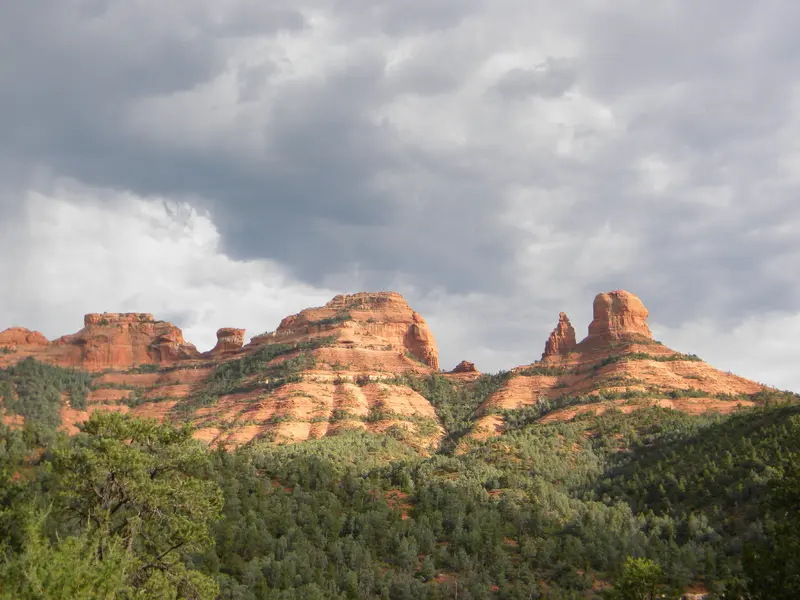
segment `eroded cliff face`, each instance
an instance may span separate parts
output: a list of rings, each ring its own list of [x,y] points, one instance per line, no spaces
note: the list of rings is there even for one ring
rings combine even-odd
[[[595,298],[593,304],[593,319],[589,326],[588,336],[580,343],[585,347],[596,347],[605,345],[611,342],[622,340],[652,339],[652,334],[647,324],[648,312],[641,300],[635,294],[622,290],[616,290],[611,292],[598,294]]]
[[[214,356],[224,354],[236,352],[240,350],[244,346],[245,334],[246,329],[226,328],[220,328],[217,332],[217,343],[210,353]]]
[[[49,342],[41,333],[19,328],[12,328],[0,333],[0,345],[12,349],[14,355],[1,362],[5,364],[30,356],[47,363],[93,371],[109,369],[125,369],[145,364],[166,365],[198,357],[199,353],[194,346],[185,342],[181,330],[166,321],[156,321],[150,313],[91,313],[84,316],[84,327],[76,333]]]
[[[37,331],[33,331],[20,327],[13,327],[0,332],[0,347],[15,348],[18,346],[44,346],[48,344],[48,341],[44,335]]]
[[[150,313],[91,313],[84,316],[84,328],[75,334],[64,336],[52,342],[49,354],[55,364],[95,371],[110,369],[125,369],[145,364],[166,365],[198,357],[199,353],[193,345],[185,342],[181,330],[167,321],[157,321]]]
[[[333,335],[337,336],[336,347],[342,348],[399,354],[434,370],[439,370],[438,351],[434,337],[423,317],[413,310],[399,293],[391,292],[378,292],[347,295],[337,295],[323,307],[306,309],[297,314],[284,318],[275,332],[256,337],[250,342],[254,345]],[[382,360],[379,354],[374,354],[375,366],[379,365]],[[391,360],[390,364],[397,368],[397,360]]]

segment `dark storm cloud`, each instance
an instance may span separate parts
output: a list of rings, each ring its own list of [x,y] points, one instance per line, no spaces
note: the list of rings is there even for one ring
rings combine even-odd
[[[357,267],[371,289],[388,285],[399,273],[420,289],[494,294],[522,315],[537,293],[556,315],[559,278],[574,273],[587,307],[597,291],[624,286],[646,298],[652,315],[670,326],[703,313],[734,319],[760,310],[793,308],[800,302],[800,285],[773,264],[792,264],[800,222],[797,184],[782,161],[796,148],[798,71],[800,50],[792,25],[800,16],[800,8],[788,3],[710,2],[698,4],[621,2],[608,7],[590,3],[559,12],[555,3],[497,2],[354,2],[270,5],[255,2],[142,4],[101,2],[15,3],[5,10],[0,29],[0,158],[14,159],[22,171],[36,166],[92,184],[152,194],[194,197],[210,210],[223,236],[223,248],[236,258],[270,257],[285,263],[297,277],[314,284]],[[240,126],[234,117],[216,144],[169,143],[130,131],[130,115],[143,99],[186,93],[227,73],[233,71],[239,114],[262,111],[264,116]],[[549,36],[565,38],[563,57],[550,47],[541,58],[492,74],[490,60]],[[231,65],[232,48],[246,39],[290,46],[310,32],[289,58],[257,47],[243,63]],[[526,131],[522,125],[538,118],[561,127],[577,146],[598,147],[583,154],[557,151],[556,133]],[[310,56],[320,63],[319,72],[280,79],[281,68],[299,56]],[[603,232],[628,240],[618,263],[603,261]],[[376,112],[411,101],[412,123],[383,121]],[[651,189],[644,160],[665,165],[667,183]],[[237,138],[251,135],[260,142],[246,157],[230,150]],[[527,206],[513,208],[509,198],[514,189],[537,193]],[[428,123],[430,139],[414,137],[415,118],[424,123],[429,111],[441,117]],[[525,247],[560,242],[524,261],[519,258]],[[597,237],[600,250],[586,258],[583,241]],[[408,46],[407,56],[391,67],[391,51]],[[149,124],[171,132],[176,115]],[[593,112],[598,105],[608,113],[607,126]],[[448,138],[451,114],[461,127]],[[531,226],[523,226],[513,210],[523,211]]]
[[[33,7],[16,17],[19,26],[7,42],[17,50],[8,79],[26,79],[23,86],[3,85],[3,104],[12,108],[3,113],[5,152],[50,164],[58,171],[91,183],[130,189],[140,193],[196,194],[212,200],[209,206],[223,230],[225,249],[239,257],[271,256],[290,264],[300,277],[314,282],[332,270],[363,262],[377,272],[423,267],[429,284],[448,273],[443,282],[454,289],[464,288],[467,268],[490,268],[493,258],[502,258],[505,245],[501,239],[452,252],[452,241],[442,241],[442,221],[457,241],[480,227],[485,238],[493,220],[469,199],[470,194],[491,192],[479,179],[430,156],[415,155],[368,119],[367,111],[386,95],[382,57],[366,56],[322,80],[285,86],[273,109],[269,144],[278,149],[275,162],[250,170],[224,154],[192,153],[149,147],[129,138],[119,125],[124,109],[139,97],[188,89],[205,80],[220,66],[212,44],[220,35],[251,35],[259,22],[265,35],[274,30],[273,13],[279,27],[301,25],[303,20],[286,18],[274,9],[265,20],[250,19],[246,10],[215,24],[178,22],[200,32],[184,37],[146,28],[141,13],[116,22],[98,7],[91,16],[102,21],[93,29],[81,14],[62,8],[62,13],[35,25],[42,33],[34,35]],[[409,211],[406,197],[373,189],[372,175],[381,172],[413,172],[415,177],[432,179],[438,197],[432,210]],[[423,10],[414,21],[414,6],[377,11],[380,23],[420,25],[430,16],[433,27],[445,27],[456,19],[456,3]],[[268,67],[244,75],[241,90],[242,101],[252,97],[268,75]],[[64,33],[57,24],[68,12],[82,28]],[[142,25],[141,33],[116,29],[126,25]],[[372,228],[382,228],[388,233],[376,241]],[[455,174],[460,180],[443,186]]]

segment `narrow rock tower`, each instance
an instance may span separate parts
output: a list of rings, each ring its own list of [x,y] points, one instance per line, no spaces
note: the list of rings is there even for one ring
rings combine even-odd
[[[557,326],[550,335],[546,343],[543,355],[542,360],[552,357],[565,355],[575,350],[577,344],[575,331],[568,318],[565,312],[561,312]]]

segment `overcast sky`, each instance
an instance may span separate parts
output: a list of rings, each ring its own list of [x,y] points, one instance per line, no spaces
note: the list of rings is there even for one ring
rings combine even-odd
[[[0,328],[22,324],[54,337],[80,329],[84,312],[146,311],[176,323],[202,351],[211,347],[220,326],[246,327],[250,336],[275,328],[282,317],[347,292],[393,289],[403,294],[433,327],[445,369],[466,358],[489,372],[537,360],[561,310],[567,311],[581,338],[586,333],[594,294],[623,287],[643,298],[655,336],[676,349],[698,354],[716,367],[800,392],[800,39],[800,4],[792,0],[616,1],[450,0],[58,0],[19,0],[0,7]]]

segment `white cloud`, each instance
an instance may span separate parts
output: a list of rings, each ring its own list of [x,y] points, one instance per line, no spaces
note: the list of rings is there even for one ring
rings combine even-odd
[[[576,2],[489,0],[331,2],[312,0],[303,4],[244,0],[173,2],[153,20],[156,1],[112,4],[65,2],[43,13],[36,3],[16,3],[0,25],[0,47],[8,58],[0,75],[0,187],[28,189],[23,195],[0,194],[0,209],[25,205],[0,223],[2,318],[56,335],[78,329],[83,311],[142,310],[175,316],[198,346],[208,347],[219,325],[247,326],[251,334],[273,327],[282,316],[327,300],[333,293],[394,286],[433,324],[445,367],[467,357],[488,372],[537,358],[560,309],[568,312],[580,336],[589,320],[593,294],[620,287],[641,295],[670,344],[764,381],[791,382],[797,337],[790,311],[800,305],[798,192],[800,113],[794,8],[710,0],[706,3]],[[66,179],[22,184],[28,170],[42,164]],[[172,210],[149,194],[156,191],[172,199]],[[764,348],[765,337],[782,340],[780,349]],[[215,220],[191,207],[210,206]],[[237,262],[232,255],[264,259]],[[728,332],[720,323],[740,323]]]
[[[716,368],[780,388],[800,392],[800,313],[779,313],[775,312],[750,317],[740,322],[726,325],[709,318],[686,323],[680,327],[672,329],[664,327],[655,322],[651,326],[654,336],[671,348],[688,353],[694,353]]]
[[[89,312],[152,312],[158,317],[171,319],[183,328],[186,339],[202,350],[213,347],[217,328],[225,326],[247,328],[249,337],[275,328],[283,317],[309,306],[325,304],[336,292],[295,282],[280,266],[268,260],[234,261],[219,250],[219,234],[209,217],[198,212],[189,201],[172,201],[161,198],[142,198],[129,193],[85,186],[73,181],[60,180],[47,191],[29,190],[18,221],[3,224],[1,271],[11,293],[0,295],[0,311],[6,326],[19,325],[40,330],[51,339],[81,329],[83,314]],[[115,202],[105,202],[113,195]]]
[[[170,319],[183,328],[186,339],[204,350],[214,346],[216,329],[225,326],[246,327],[249,337],[276,327],[281,318],[310,306],[322,305],[336,293],[357,291],[358,274],[338,282],[349,289],[335,287],[317,288],[296,282],[282,267],[269,260],[234,261],[219,250],[220,235],[210,217],[194,209],[190,201],[140,197],[129,193],[86,186],[72,180],[59,180],[27,192],[18,220],[5,222],[2,228],[0,270],[8,292],[0,297],[0,311],[5,321],[0,327],[19,325],[40,330],[51,339],[80,329],[85,312],[139,311]],[[544,306],[559,300],[570,315],[580,340],[591,317],[591,297],[582,298],[580,285],[564,280],[564,288],[536,291],[537,277],[528,282],[530,297],[500,299],[490,294],[457,295],[417,289],[409,278],[396,277],[390,287],[404,293],[429,322],[439,345],[443,369],[449,369],[462,359],[472,360],[484,372],[493,372],[537,360],[558,314],[550,314]],[[676,350],[695,353],[714,366],[782,388],[800,390],[797,357],[800,353],[800,314],[770,313],[749,318],[728,329],[709,317],[673,329],[658,324],[658,315],[651,315],[655,337]],[[601,232],[579,257],[577,267],[591,255],[607,255],[614,248],[624,249],[607,233]],[[549,273],[544,279],[557,279],[558,273]],[[537,306],[537,296],[547,301]],[[484,343],[495,336],[497,343]]]

